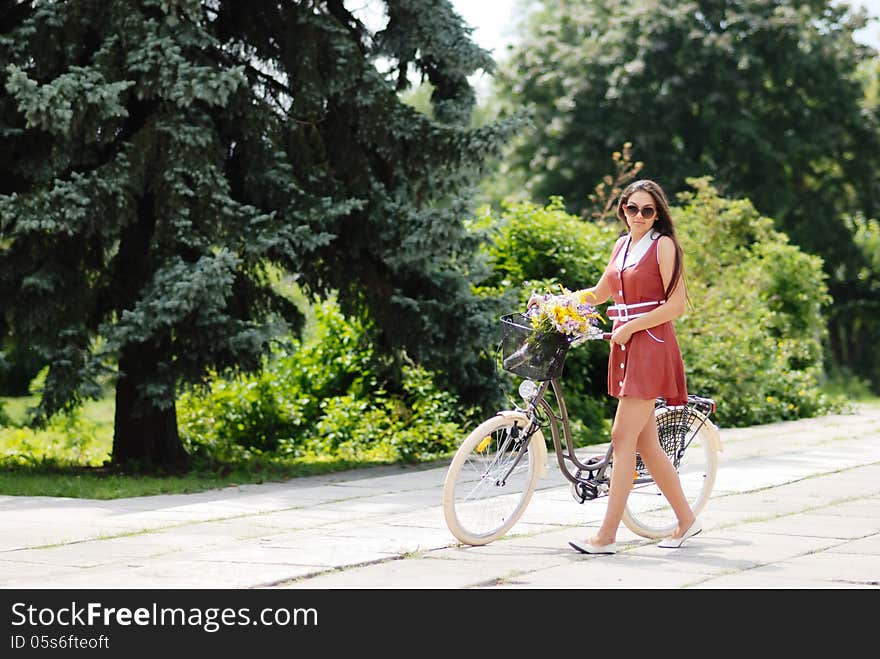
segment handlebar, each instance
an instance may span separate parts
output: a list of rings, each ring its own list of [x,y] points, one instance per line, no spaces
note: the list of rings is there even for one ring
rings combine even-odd
[[[610,340],[612,335],[610,332],[605,332],[597,331],[595,332],[589,332],[578,336],[570,343],[573,347],[589,340]]]

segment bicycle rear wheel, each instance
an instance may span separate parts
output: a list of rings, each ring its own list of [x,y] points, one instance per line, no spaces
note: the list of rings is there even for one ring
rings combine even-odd
[[[714,486],[717,470],[717,451],[705,424],[694,433],[702,418],[695,415],[683,415],[681,409],[659,408],[656,416],[661,442],[675,465],[676,453],[680,453],[677,470],[683,491],[695,515],[699,515],[708,501]],[[677,525],[677,519],[671,507],[654,482],[635,484],[628,498],[623,517],[624,524],[633,532],[643,537],[652,538],[666,537],[674,531]],[[693,436],[682,453],[680,440],[676,442],[675,437],[688,438]]]
[[[460,542],[471,545],[485,545],[503,536],[518,520],[527,506],[534,491],[538,476],[532,450],[520,451],[524,435],[523,421],[498,415],[484,422],[467,436],[455,454],[448,470],[444,486],[443,507],[448,528]]]

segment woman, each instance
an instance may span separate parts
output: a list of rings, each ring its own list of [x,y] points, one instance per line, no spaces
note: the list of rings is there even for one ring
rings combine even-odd
[[[672,321],[684,312],[686,301],[682,250],[676,237],[666,195],[658,184],[650,180],[639,180],[630,184],[620,196],[616,214],[629,230],[616,243],[606,270],[596,285],[590,289],[600,304],[612,296],[615,304],[608,308],[608,317],[614,319],[608,370],[608,392],[619,400],[612,428],[613,470],[605,517],[597,533],[586,541],[569,542],[574,549],[586,554],[612,554],[616,552],[616,535],[631,487],[637,452],[676,514],[678,525],[672,535],[659,543],[660,547],[675,548],[702,530],[683,492],[678,475],[659,442],[654,414],[655,398],[664,397],[670,405],[686,404],[687,394],[684,368]]]

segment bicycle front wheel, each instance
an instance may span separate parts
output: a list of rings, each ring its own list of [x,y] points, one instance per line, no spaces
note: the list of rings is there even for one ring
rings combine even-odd
[[[714,486],[717,469],[717,450],[705,424],[694,434],[689,424],[699,425],[699,419],[691,418],[686,428],[680,428],[681,418],[679,412],[666,408],[657,413],[658,430],[663,444],[670,458],[674,463],[676,452],[680,452],[680,447],[667,448],[667,434],[686,432],[687,437],[694,436],[679,458],[677,470],[684,494],[695,515],[699,515],[708,501]],[[638,535],[648,538],[661,538],[670,535],[677,527],[677,517],[654,481],[642,484],[635,484],[628,498],[623,517],[624,525]]]
[[[535,489],[538,475],[532,450],[522,450],[525,432],[523,420],[498,415],[482,423],[466,437],[454,456],[447,473],[444,487],[443,506],[447,526],[455,537],[464,544],[485,545],[503,536],[518,520],[528,504]]]

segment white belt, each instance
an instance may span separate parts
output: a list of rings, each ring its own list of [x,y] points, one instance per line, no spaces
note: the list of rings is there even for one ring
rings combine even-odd
[[[620,304],[609,306],[607,310],[609,318],[619,320],[624,323],[630,319],[646,315],[652,310],[638,311],[632,314],[631,310],[652,306],[657,306],[665,303],[665,299],[658,301],[653,301],[631,304]]]

